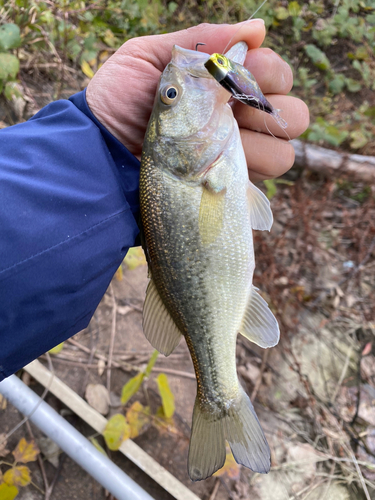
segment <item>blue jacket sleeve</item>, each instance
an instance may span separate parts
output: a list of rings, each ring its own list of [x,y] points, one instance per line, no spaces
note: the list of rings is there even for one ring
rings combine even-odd
[[[40,355],[87,326],[113,275],[139,232],[137,222],[139,207],[139,161],[94,118],[86,103],[84,91],[66,100],[57,101],[48,105],[27,122],[0,130],[0,381]]]

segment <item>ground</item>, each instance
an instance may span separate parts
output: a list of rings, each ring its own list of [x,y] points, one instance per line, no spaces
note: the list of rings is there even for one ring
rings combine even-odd
[[[165,370],[176,402],[175,425],[168,430],[150,424],[135,441],[168,470],[204,500],[244,499],[277,500],[304,498],[346,499],[375,498],[375,326],[374,322],[375,288],[375,194],[364,185],[343,179],[329,179],[311,173],[292,170],[271,201],[275,220],[271,233],[256,233],[255,245],[257,267],[254,282],[273,309],[281,327],[281,341],[277,347],[266,352],[242,338],[238,339],[237,359],[239,376],[254,405],[271,446],[273,471],[265,477],[243,468],[220,477],[197,483],[189,481],[186,468],[191,419],[196,389],[192,363],[184,341],[170,357],[159,356],[154,369],[145,386],[127,403],[126,409],[136,400],[156,411],[160,401],[155,380],[160,371]],[[107,372],[95,356],[101,354],[108,358],[113,322],[113,298],[117,308],[113,362],[124,363],[125,367],[111,369],[111,404],[107,417],[124,410],[119,402],[122,386],[146,364],[153,351],[142,333],[141,310],[147,282],[146,266],[142,265],[132,270],[124,268],[122,281],[115,277],[88,327],[73,338],[76,343],[66,342],[62,351],[51,358],[57,376],[84,398],[88,384],[106,384]],[[50,480],[56,475],[57,479],[51,498],[104,499],[106,495],[102,488],[63,453],[55,467],[45,460],[46,473]],[[158,500],[172,498],[117,452],[110,452],[111,457]],[[45,400],[88,437],[95,433],[50,394]],[[9,403],[0,413],[0,430],[7,433],[22,417]],[[41,499],[45,496],[31,485],[20,490],[19,499]],[[24,425],[9,440],[7,448],[12,450],[21,437],[31,438]],[[34,483],[44,489],[39,464],[30,464]],[[40,395],[43,389],[25,374],[20,375]],[[37,440],[42,434],[32,425]]]

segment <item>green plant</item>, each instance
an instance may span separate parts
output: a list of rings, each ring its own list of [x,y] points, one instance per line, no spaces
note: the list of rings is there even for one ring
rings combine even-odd
[[[4,89],[4,85],[9,81],[13,81],[18,73],[20,65],[18,57],[13,54],[13,49],[18,48],[21,42],[19,26],[12,23],[7,23],[0,26],[0,92]]]

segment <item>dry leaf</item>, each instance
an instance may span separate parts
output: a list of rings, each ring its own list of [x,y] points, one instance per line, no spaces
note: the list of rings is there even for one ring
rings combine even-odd
[[[88,384],[86,388],[85,397],[88,402],[90,406],[97,410],[97,411],[103,415],[107,414],[109,410],[110,398],[109,393],[107,389],[104,385],[100,384]]]
[[[116,414],[109,420],[102,434],[103,434],[105,440],[107,445],[110,450],[114,451],[118,450],[124,440],[128,439],[130,436],[130,427],[127,422],[125,417],[121,414]]]
[[[227,446],[226,460],[224,466],[215,473],[213,475],[217,477],[225,476],[233,480],[238,480],[240,476],[240,465],[236,463],[236,462],[231,451],[230,451]]]
[[[26,463],[31,461],[35,461],[40,451],[36,445],[35,441],[27,442],[25,438],[21,438],[16,448],[12,453],[14,455],[16,462]]]
[[[98,375],[101,376],[104,372],[106,364],[104,360],[103,359],[99,359],[98,364]]]
[[[130,427],[130,438],[134,438],[138,436],[142,431],[146,425],[150,423],[150,407],[144,407],[138,400],[131,405],[126,414],[126,417]]]
[[[5,410],[7,406],[7,401],[5,397],[1,394],[0,395],[0,410]],[[0,438],[0,442],[1,444],[1,440]]]
[[[7,470],[4,474],[4,482],[10,486],[24,486],[28,485],[31,481],[30,472],[29,468],[26,466],[15,466]]]

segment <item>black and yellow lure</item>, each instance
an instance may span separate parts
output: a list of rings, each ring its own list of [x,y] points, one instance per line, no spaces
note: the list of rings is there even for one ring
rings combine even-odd
[[[287,128],[287,123],[280,116],[278,110],[273,107],[263,94],[255,78],[250,71],[240,64],[231,60],[224,55],[217,53],[213,53],[209,58],[204,65],[208,71],[222,87],[232,94],[234,98],[248,105],[261,110],[273,116],[277,123],[283,128]]]

